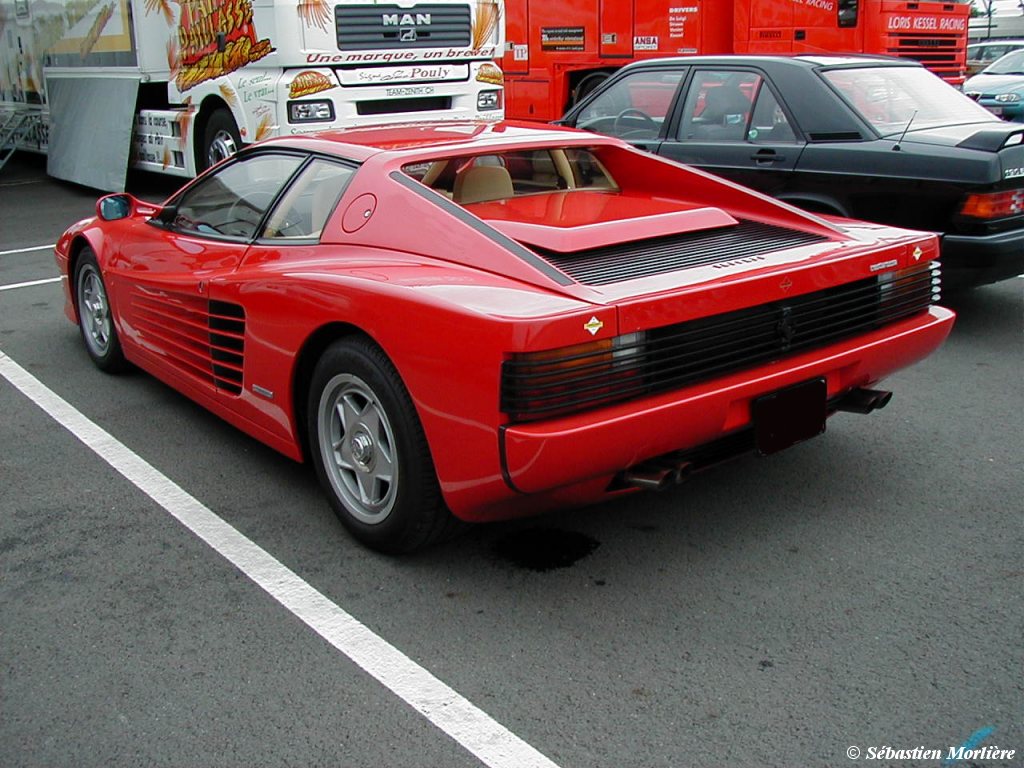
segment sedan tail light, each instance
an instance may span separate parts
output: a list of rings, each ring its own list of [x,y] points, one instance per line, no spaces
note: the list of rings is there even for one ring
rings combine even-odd
[[[997,192],[985,193],[973,193],[967,196],[961,207],[960,215],[981,219],[991,219],[1002,218],[1024,214],[1024,189]]]

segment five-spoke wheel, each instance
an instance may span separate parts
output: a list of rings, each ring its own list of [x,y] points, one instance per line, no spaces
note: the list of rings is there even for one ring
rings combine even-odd
[[[74,288],[81,332],[86,349],[93,362],[102,370],[109,372],[119,372],[127,366],[117,334],[104,281],[94,253],[91,249],[85,247],[79,255],[74,275]]]
[[[384,552],[408,552],[433,542],[445,533],[454,520],[442,502],[431,455],[416,410],[394,366],[380,348],[364,337],[354,336],[336,341],[323,352],[314,370],[309,390],[307,421],[311,456],[322,484],[343,524],[364,544]]]

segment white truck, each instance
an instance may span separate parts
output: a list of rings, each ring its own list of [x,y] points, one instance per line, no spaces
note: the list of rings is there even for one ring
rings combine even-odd
[[[413,3],[379,3],[355,0],[0,0],[0,166],[13,147],[46,152],[49,174],[104,190],[122,190],[128,166],[189,178],[247,143],[271,136],[377,123],[435,119],[500,118],[503,114],[503,74],[493,59],[501,54],[503,39],[503,0],[417,0]]]

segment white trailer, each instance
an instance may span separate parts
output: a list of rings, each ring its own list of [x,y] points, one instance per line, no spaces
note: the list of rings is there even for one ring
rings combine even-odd
[[[493,62],[503,46],[503,0],[420,0],[409,4],[319,0],[0,0],[0,165],[11,146],[47,152],[49,174],[104,190],[122,190],[128,166],[189,178],[244,145],[265,137],[376,123],[436,119],[499,119],[503,114],[502,72]]]

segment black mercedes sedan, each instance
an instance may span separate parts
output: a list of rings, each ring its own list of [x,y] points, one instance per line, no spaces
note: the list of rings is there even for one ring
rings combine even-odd
[[[944,284],[951,288],[977,286],[1024,273],[1024,124],[1004,122],[915,62],[890,58],[839,56],[692,56],[639,62],[621,69],[558,122],[623,138],[648,151],[701,168],[811,211],[940,233]]]

